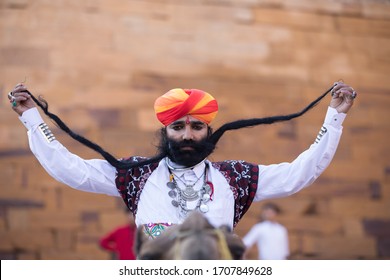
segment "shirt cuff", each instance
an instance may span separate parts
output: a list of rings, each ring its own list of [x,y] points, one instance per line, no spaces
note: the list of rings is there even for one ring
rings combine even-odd
[[[325,119],[324,124],[328,124],[336,128],[338,128],[342,127],[342,124],[345,118],[346,118],[346,114],[344,113],[338,113],[338,112],[335,108],[329,107],[328,108],[327,113]]]
[[[34,127],[44,122],[42,118],[39,113],[38,109],[35,107],[30,109],[29,109],[24,112],[23,113],[19,118],[20,120],[27,129],[27,130],[31,130]]]

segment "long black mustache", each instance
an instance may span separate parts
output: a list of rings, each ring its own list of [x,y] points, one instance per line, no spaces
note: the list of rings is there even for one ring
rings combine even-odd
[[[113,166],[119,169],[129,169],[158,162],[169,154],[163,151],[152,157],[144,160],[135,162],[126,160],[119,160],[105,150],[97,144],[74,132],[56,115],[50,112],[48,102],[39,95],[38,99],[27,90],[25,92],[29,94],[33,100],[43,111],[47,116],[51,119],[65,132],[71,137],[77,141],[100,154],[105,159]],[[223,135],[227,131],[260,125],[286,121],[296,118],[301,116],[314,107],[332,90],[335,85],[332,85],[329,89],[313,101],[302,110],[296,113],[285,115],[272,116],[263,118],[256,118],[246,119],[230,122],[223,125],[213,133],[211,135],[208,139],[209,142],[215,146]]]
[[[191,148],[196,152],[200,152],[205,148],[208,146],[212,146],[213,149],[215,147],[215,145],[211,145],[213,144],[207,140],[204,140],[196,142],[197,141],[191,140],[186,140],[180,141],[168,140],[168,149],[172,151],[173,150],[180,150],[184,148]]]

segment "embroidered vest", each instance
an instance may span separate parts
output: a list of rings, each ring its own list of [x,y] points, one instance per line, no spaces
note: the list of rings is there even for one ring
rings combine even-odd
[[[212,162],[211,165],[223,175],[229,184],[234,196],[235,204],[234,226],[236,226],[239,221],[247,211],[253,201],[257,188],[259,170],[258,166],[244,161],[232,161]],[[158,163],[154,163],[131,169],[117,169],[116,185],[118,190],[127,206],[134,215],[136,214],[140,195],[149,177],[158,166]],[[132,157],[126,160],[133,162],[138,162],[143,160],[146,158],[138,157]]]

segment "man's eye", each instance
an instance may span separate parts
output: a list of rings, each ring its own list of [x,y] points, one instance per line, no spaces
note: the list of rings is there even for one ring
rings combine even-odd
[[[176,131],[183,129],[183,126],[179,125],[175,125],[177,126],[173,126],[172,129]]]
[[[202,130],[204,126],[202,125],[194,125],[193,128],[195,130]]]

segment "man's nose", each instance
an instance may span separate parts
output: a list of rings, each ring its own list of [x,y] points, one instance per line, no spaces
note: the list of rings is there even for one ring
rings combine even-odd
[[[183,136],[183,140],[193,140],[193,135],[192,130],[190,126],[186,126],[184,132]]]

